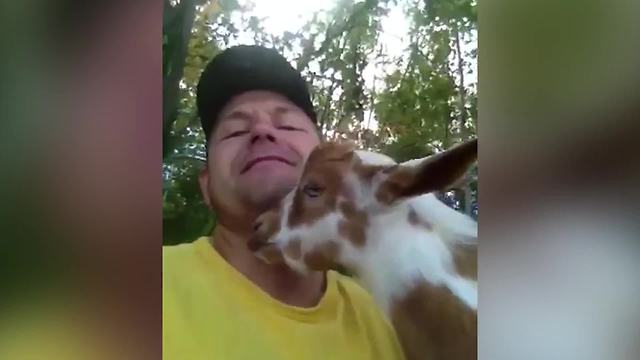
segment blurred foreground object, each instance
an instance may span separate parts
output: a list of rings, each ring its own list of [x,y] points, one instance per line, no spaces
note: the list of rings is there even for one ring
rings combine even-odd
[[[640,20],[640,3],[636,1],[588,1],[577,2],[525,1],[497,1],[481,4],[480,114],[482,147],[480,152],[483,213],[480,220],[480,316],[479,323],[480,359],[637,359],[639,355],[640,323],[640,262],[639,203],[640,163],[637,158],[640,100],[637,87],[640,82]]]

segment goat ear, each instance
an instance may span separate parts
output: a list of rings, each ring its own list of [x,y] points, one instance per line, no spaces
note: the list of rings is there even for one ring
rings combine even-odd
[[[350,160],[354,154],[354,150],[357,148],[355,142],[342,140],[343,141],[337,141],[324,143],[318,146],[310,156],[311,159],[325,161]]]
[[[443,191],[451,188],[461,180],[477,159],[477,139],[473,139],[442,152],[421,160],[408,162],[402,165],[383,170],[389,175],[380,186],[377,193],[378,200],[389,204],[397,199],[421,195],[436,191]]]

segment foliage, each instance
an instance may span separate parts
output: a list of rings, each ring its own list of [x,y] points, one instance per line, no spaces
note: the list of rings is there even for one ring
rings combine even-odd
[[[299,31],[276,34],[265,32],[262,19],[250,14],[251,4],[243,7],[235,1],[182,1],[177,4],[164,3],[174,11],[173,23],[165,19],[163,48],[165,91],[163,190],[163,214],[164,244],[191,241],[201,235],[208,234],[215,224],[215,216],[206,209],[199,193],[197,175],[206,156],[203,137],[195,107],[195,89],[198,77],[207,62],[222,49],[237,44],[240,37],[252,39],[253,43],[276,48],[294,64],[308,80],[322,133],[327,138],[348,138],[358,142],[361,147],[384,152],[398,161],[427,156],[476,135],[477,123],[477,97],[475,81],[469,81],[477,55],[476,37],[477,21],[477,3],[471,0],[337,0],[333,8],[315,13]],[[403,8],[408,22],[407,45],[401,54],[390,54],[382,40],[384,22],[391,10],[398,7]],[[457,209],[477,217],[477,169],[475,169],[460,189],[440,195],[442,201]],[[194,10],[189,33],[181,33],[177,30],[189,26],[188,5]],[[182,60],[179,49],[184,49]],[[180,81],[174,81],[178,72]]]

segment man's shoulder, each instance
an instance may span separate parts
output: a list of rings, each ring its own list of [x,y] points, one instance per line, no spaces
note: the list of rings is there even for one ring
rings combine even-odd
[[[172,245],[162,245],[162,251],[163,261],[180,261],[192,258],[196,255],[197,248],[201,246],[201,243],[207,241],[207,237],[200,237],[194,241]]]
[[[353,278],[334,271],[332,271],[335,277],[339,292],[344,296],[348,296],[357,306],[369,305],[369,306],[377,308],[374,300],[370,293],[358,282]]]
[[[336,271],[330,269],[330,272],[336,279],[337,284],[344,289],[357,295],[358,296],[366,296],[367,294],[366,290],[353,278]]]
[[[194,247],[194,242],[189,242],[187,243],[183,243],[171,245],[163,245],[162,250],[163,258],[172,258],[178,256],[183,256],[188,253],[192,252]]]
[[[163,273],[165,276],[187,275],[201,268],[197,265],[202,261],[201,250],[204,242],[205,246],[207,242],[207,237],[201,237],[192,242],[173,245],[164,245],[162,248],[162,261]]]
[[[369,333],[381,344],[383,343],[390,348],[394,349],[396,355],[401,353],[399,341],[389,319],[370,293],[353,278],[340,274],[336,272],[335,275],[337,279],[338,288],[343,298],[349,298],[344,303],[350,303],[361,325],[367,328]],[[400,354],[396,358],[403,358]]]

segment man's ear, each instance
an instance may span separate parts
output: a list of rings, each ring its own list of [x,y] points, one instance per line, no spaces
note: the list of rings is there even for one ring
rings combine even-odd
[[[461,180],[477,159],[477,139],[473,139],[442,152],[435,154],[420,161],[412,161],[399,166],[388,168],[382,172],[389,174],[381,184],[376,194],[379,201],[389,204],[398,199],[422,195],[432,192],[448,190]]]
[[[208,165],[205,165],[200,171],[198,177],[199,185],[201,193],[205,203],[209,209],[212,209],[209,190],[209,178]]]

